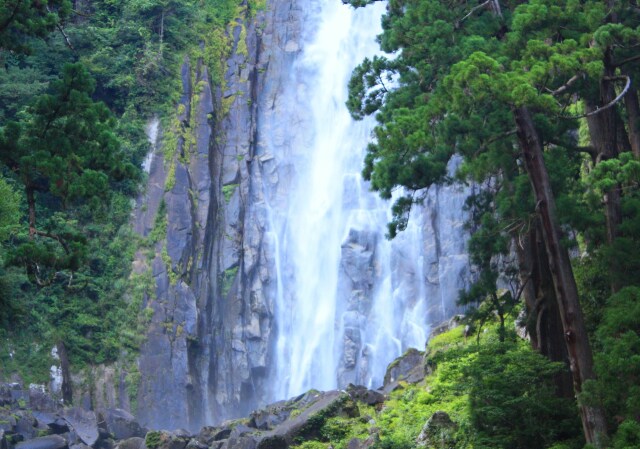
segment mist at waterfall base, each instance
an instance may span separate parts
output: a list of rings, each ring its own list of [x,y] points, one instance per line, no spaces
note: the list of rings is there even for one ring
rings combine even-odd
[[[274,300],[277,337],[269,384],[273,387],[266,402],[292,397],[310,389],[331,390],[352,383],[375,388],[381,386],[387,365],[411,346],[422,350],[432,327],[457,312],[455,303],[459,290],[468,286],[470,268],[466,253],[463,205],[470,189],[460,186],[434,187],[424,192],[424,206],[414,208],[407,229],[392,241],[386,239],[386,225],[391,220],[390,203],[379,199],[360,175],[366,147],[375,123],[372,117],[360,122],[353,121],[346,108],[348,79],[355,65],[380,51],[375,39],[381,31],[380,20],[387,4],[378,2],[366,8],[354,9],[336,0],[307,1],[303,45],[283,85],[281,100],[286,105],[278,119],[288,124],[286,136],[261,136],[262,152],[277,161],[280,181],[276,189],[265,186],[268,209],[269,240],[274,255],[277,286]]]

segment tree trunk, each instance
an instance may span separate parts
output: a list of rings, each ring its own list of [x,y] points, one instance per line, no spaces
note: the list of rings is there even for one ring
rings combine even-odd
[[[564,339],[564,335],[552,278],[549,269],[540,220],[536,219],[528,233],[517,240],[516,251],[521,282],[526,282],[523,291],[528,316],[527,325],[532,348],[547,357],[551,361],[563,363],[567,368],[555,377],[556,390],[559,397],[573,397],[573,388],[569,360]]]
[[[36,232],[36,210],[35,193],[35,189],[30,185],[26,185],[25,191],[27,199],[28,209],[29,233],[30,240],[35,238]]]
[[[563,328],[565,344],[567,348],[575,393],[580,394],[584,381],[595,378],[592,354],[579,301],[577,288],[568,253],[561,243],[561,232],[556,215],[556,206],[543,156],[543,148],[528,108],[520,107],[514,110],[518,138],[521,148],[523,158],[537,203],[536,209],[540,218],[547,256]],[[607,433],[606,422],[603,410],[599,408],[580,404],[580,411],[586,442],[601,448],[602,439]]]
[[[625,96],[625,103],[628,119],[629,138],[632,151],[635,157],[640,159],[640,106],[638,100],[638,93],[635,87],[632,86]]]
[[[599,108],[614,101],[616,97],[614,82],[615,74],[615,68],[612,62],[611,50],[606,50],[604,58],[604,74],[600,81],[600,94],[598,100],[586,99],[586,113],[594,113],[587,117],[587,121],[591,142],[596,151],[597,157],[597,162],[614,158],[618,156],[621,149],[630,148],[629,141],[615,106],[598,112]],[[618,185],[610,190],[604,193],[603,201],[604,205],[606,222],[606,238],[609,245],[613,243],[618,235],[619,226],[622,220],[621,201],[621,193]],[[619,268],[617,261],[610,261],[609,272],[617,272]],[[615,276],[612,276],[611,289],[615,294],[620,288],[619,283],[613,280]]]

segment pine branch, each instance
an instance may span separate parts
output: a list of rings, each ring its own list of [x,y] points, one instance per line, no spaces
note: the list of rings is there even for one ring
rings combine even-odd
[[[584,118],[596,115],[612,107],[616,104],[625,96],[631,85],[631,77],[624,75],[622,76],[609,77],[605,77],[602,79],[611,81],[620,80],[626,79],[626,83],[624,88],[620,94],[613,100],[607,104],[592,111],[587,113],[575,116],[560,116],[560,118],[567,119],[575,119]]]

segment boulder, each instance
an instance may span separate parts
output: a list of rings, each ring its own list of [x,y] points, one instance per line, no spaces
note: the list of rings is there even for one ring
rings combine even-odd
[[[17,419],[10,410],[0,410],[0,431],[3,431],[7,433],[13,433],[17,424]]]
[[[314,400],[303,409],[297,409],[301,412],[286,420],[270,431],[262,433],[258,440],[257,449],[276,449],[288,447],[301,438],[306,439],[318,436],[318,432],[328,418],[336,416],[347,416],[352,417],[359,416],[357,406],[347,393],[336,391],[314,394]]]
[[[15,447],[15,449],[66,449],[68,445],[67,441],[63,437],[59,435],[48,435],[50,436],[41,437],[18,443]]]
[[[458,427],[450,418],[448,414],[442,411],[437,411],[428,419],[416,441],[416,444],[430,449],[455,449],[456,445],[455,433]]]
[[[118,442],[114,449],[146,449],[145,442],[144,438],[138,437],[131,437]]]
[[[9,406],[11,405],[12,401],[12,397],[11,392],[12,388],[12,384],[6,383],[0,383],[0,407]]]
[[[75,407],[67,409],[63,412],[63,417],[70,427],[82,442],[89,446],[94,446],[99,438],[99,431],[96,416],[94,412]]]
[[[251,412],[249,426],[259,429],[264,430],[272,429],[286,420],[290,416],[295,399],[292,401],[280,401],[270,405],[263,409]]]
[[[25,392],[26,397],[25,399],[28,403],[31,410],[55,412],[61,409],[61,405],[59,401],[55,399],[47,391],[44,385],[31,385],[28,391]]]
[[[187,436],[176,435],[175,433],[164,431],[149,431],[145,437],[145,444],[148,449],[185,449],[189,439]]]
[[[424,359],[424,353],[414,348],[410,348],[401,356],[395,360],[389,365],[385,374],[383,391],[387,393],[397,388],[401,380],[409,383],[417,383],[421,381],[425,378]]]
[[[9,447],[8,443],[6,439],[4,430],[1,430],[0,428],[0,449],[8,449]]]
[[[354,400],[361,402],[367,405],[375,405],[380,404],[384,402],[385,398],[384,394],[378,391],[370,390],[363,386],[358,386],[351,384],[349,384],[346,389],[346,391],[350,396]]]
[[[56,413],[38,411],[34,411],[33,414],[38,423],[38,427],[46,426],[50,429],[52,433],[57,434],[62,434],[69,431],[68,423],[58,414]]]
[[[81,442],[77,443],[76,443],[69,446],[69,449],[91,449],[90,446],[88,446],[85,444]]]
[[[378,435],[373,435],[367,438],[368,439],[363,440],[356,438],[351,439],[347,445],[347,449],[368,449],[374,446],[379,439]]]
[[[204,444],[197,439],[195,438],[194,438],[189,440],[185,449],[208,449],[209,447],[208,445]],[[125,449],[145,449],[143,448],[122,448]]]
[[[122,409],[107,409],[99,412],[98,415],[101,425],[104,425],[108,433],[112,435],[117,440],[123,440],[135,437],[144,437],[146,433],[141,427],[132,414]]]
[[[31,412],[24,410],[19,410],[13,413],[16,421],[14,432],[22,437],[23,440],[28,440],[34,438],[37,434],[37,422]]]

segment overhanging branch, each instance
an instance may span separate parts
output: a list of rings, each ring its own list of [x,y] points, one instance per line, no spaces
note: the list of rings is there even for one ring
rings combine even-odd
[[[584,118],[596,115],[612,107],[616,104],[625,96],[631,85],[631,77],[624,75],[620,76],[602,78],[605,80],[613,81],[618,80],[626,80],[625,86],[621,93],[613,100],[605,105],[601,107],[599,107],[592,111],[584,114],[573,116],[566,116],[562,115],[559,117],[566,119],[575,119]]]

